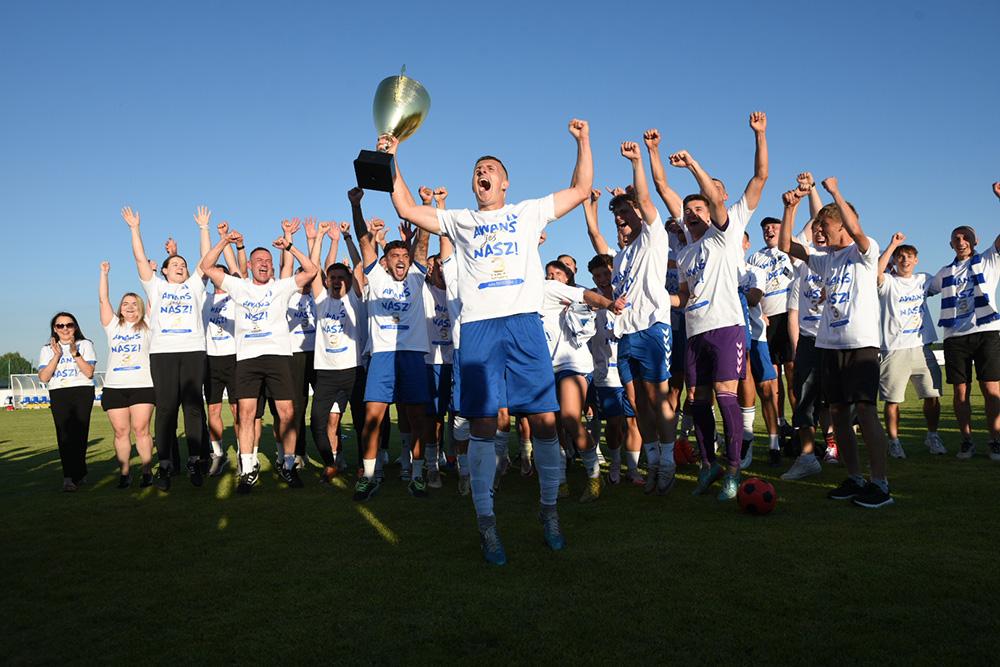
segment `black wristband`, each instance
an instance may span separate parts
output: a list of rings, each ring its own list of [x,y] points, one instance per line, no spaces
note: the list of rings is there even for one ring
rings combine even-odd
[[[82,356],[80,352],[78,350],[73,356],[74,358],[78,358]]]
[[[245,250],[245,245],[240,245],[236,246],[237,251],[238,250]]]
[[[292,242],[288,242],[288,243],[284,249],[286,251],[290,251],[293,246],[293,244]]]

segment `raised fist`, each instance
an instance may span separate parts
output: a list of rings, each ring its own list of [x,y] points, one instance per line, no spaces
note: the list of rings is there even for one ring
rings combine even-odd
[[[613,197],[625,194],[626,190],[621,187],[614,187],[606,186],[606,189]]]
[[[596,205],[603,193],[597,188],[591,190],[590,198],[589,199],[590,203]]]
[[[992,188],[994,194],[999,198],[1000,198],[1000,181],[993,183]]]
[[[373,234],[373,235],[377,235],[379,231],[383,230],[385,227],[385,222],[381,219],[376,217],[370,219],[366,222],[369,232]]]
[[[347,194],[350,202],[354,206],[359,205],[364,195],[364,190],[358,187],[356,187],[349,190]]]
[[[109,274],[110,267],[110,263],[107,261],[102,261],[100,265],[101,273],[105,275]]]
[[[798,190],[799,189],[807,192],[815,187],[815,182],[811,172],[803,172],[797,175]]]
[[[288,246],[288,241],[282,236],[276,239],[276,240],[272,242],[272,246],[280,250],[285,250]]]
[[[589,125],[587,121],[573,118],[569,123],[569,131],[574,138],[578,140],[589,137]]]
[[[243,235],[237,231],[232,231],[227,234],[226,239],[229,243],[233,243],[239,246],[243,244]]]
[[[384,134],[379,136],[377,140],[377,151],[384,152],[394,156],[398,148],[399,140],[395,137],[388,134]]]
[[[644,142],[647,148],[651,150],[657,148],[660,143],[661,136],[658,129],[652,128],[654,129],[649,129],[644,132],[643,137]]]
[[[340,233],[343,234],[350,234],[351,226],[349,222],[344,221],[339,223]]]
[[[694,160],[686,150],[682,150],[670,155],[669,157],[669,161],[672,166],[680,168],[689,168],[694,164]]]
[[[750,114],[749,121],[750,127],[756,132],[763,132],[766,130],[767,120],[765,112],[755,111]]]
[[[429,187],[425,186],[421,186],[418,190],[418,194],[424,206],[425,205],[430,205],[433,199],[434,193]]]
[[[194,215],[194,219],[199,226],[207,226],[210,220],[211,212],[206,206],[198,206]]]
[[[434,198],[438,206],[441,207],[443,206],[448,195],[448,191],[446,187],[442,186],[438,186],[433,192]]]
[[[165,243],[165,250],[168,256],[176,256],[178,253],[178,249],[176,241],[172,237],[168,237],[167,241]]]
[[[294,235],[299,229],[301,225],[299,218],[294,218],[290,220],[282,220],[281,227],[284,232],[290,235]]]
[[[122,218],[130,228],[138,228],[140,224],[140,217],[137,211],[134,212],[130,207],[124,207],[121,211]]]
[[[638,144],[636,142],[626,141],[621,144],[620,150],[622,156],[631,161],[637,161],[641,159],[641,155]]]
[[[229,227],[228,222],[224,221],[217,225],[217,228],[220,238],[225,238],[228,234]]]
[[[821,182],[822,186],[831,194],[836,193],[839,189],[838,181],[836,177],[828,177]]]
[[[798,206],[803,195],[802,191],[798,189],[786,191],[782,196],[782,198],[785,208],[793,208]]]
[[[905,234],[901,232],[896,232],[893,236],[891,242],[896,245],[901,244],[905,242],[906,238]]]

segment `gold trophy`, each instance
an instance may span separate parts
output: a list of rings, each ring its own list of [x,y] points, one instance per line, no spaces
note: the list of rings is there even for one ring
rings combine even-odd
[[[386,77],[377,87],[373,103],[373,118],[379,136],[390,135],[402,141],[412,135],[426,118],[430,105],[430,95],[419,82],[406,76],[404,65],[399,76]],[[393,156],[383,151],[361,150],[354,164],[358,186],[364,189],[392,192],[395,173]]]

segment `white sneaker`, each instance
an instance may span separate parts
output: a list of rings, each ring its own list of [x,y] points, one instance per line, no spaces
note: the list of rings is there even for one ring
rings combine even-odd
[[[965,460],[971,459],[975,454],[975,444],[970,440],[966,440],[961,443],[960,450],[956,455],[958,459]]]
[[[891,457],[898,459],[905,459],[906,455],[899,440],[897,439],[895,440],[890,440],[889,445],[889,453]]]
[[[787,472],[781,475],[781,479],[786,480],[797,480],[820,473],[823,467],[813,453],[799,455]]]
[[[942,440],[937,433],[928,433],[925,439],[925,445],[930,453],[936,455],[942,455],[947,454],[947,450],[944,445]]]
[[[211,454],[211,463],[209,472],[209,476],[217,476],[221,474],[229,462],[228,456],[224,453],[220,455]]]
[[[295,459],[295,470],[303,470],[305,467],[305,458],[296,454]]]

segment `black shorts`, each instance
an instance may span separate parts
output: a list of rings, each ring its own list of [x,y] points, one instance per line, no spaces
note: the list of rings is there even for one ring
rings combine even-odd
[[[143,404],[155,404],[155,391],[153,387],[130,388],[110,388],[106,387],[102,389],[101,403],[102,409],[105,411],[130,407],[134,405]]]
[[[1000,331],[986,331],[948,338],[944,339],[944,348],[946,379],[948,384],[967,384],[973,381],[973,364],[976,371],[976,379],[981,382],[1000,381]]]
[[[827,405],[863,403],[876,403],[879,389],[880,368],[879,349],[874,347],[844,350],[820,349],[820,378],[823,399]]]
[[[816,425],[819,413],[823,405],[821,394],[821,350],[815,347],[816,340],[814,336],[800,335],[794,361],[795,365],[794,379],[792,387],[792,391],[797,401],[796,407],[793,413],[793,426],[797,428],[812,427]]]
[[[256,399],[260,397],[262,388],[266,388],[268,395],[276,400],[292,400],[296,392],[292,382],[291,363],[291,356],[277,355],[264,355],[249,359],[239,360],[236,365],[236,394],[238,399]]]
[[[769,316],[766,331],[766,336],[772,363],[778,365],[794,361],[794,354],[788,330],[788,312]]]
[[[313,404],[325,407],[326,411],[342,414],[346,413],[354,391],[358,368],[327,370],[320,369],[316,371],[316,381],[314,388]]]
[[[228,397],[228,402],[233,403],[237,402],[235,381],[236,375],[236,354],[223,356],[208,356],[208,371],[206,375],[205,394],[209,405],[221,403],[223,399],[223,391]]]

